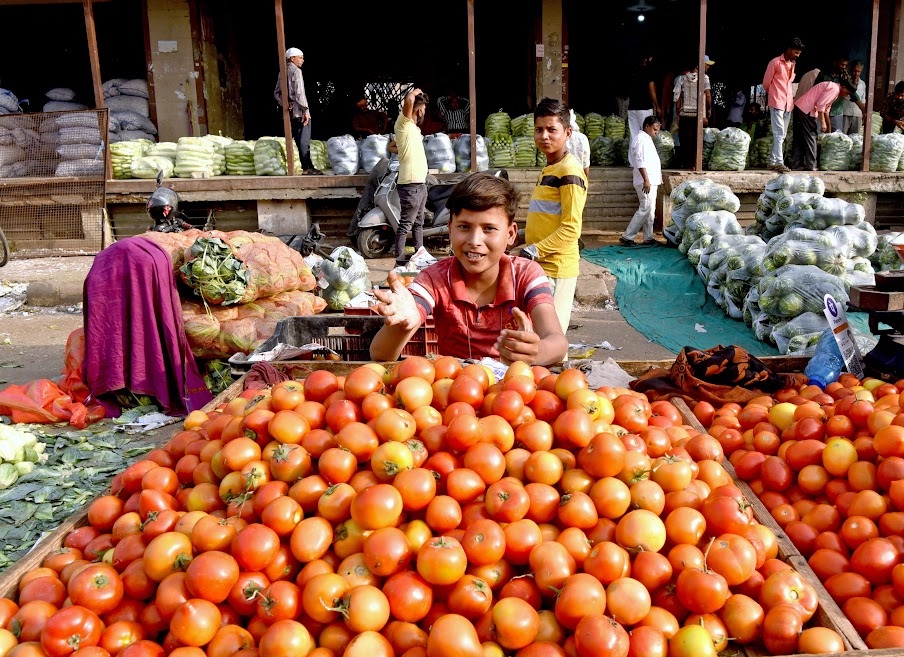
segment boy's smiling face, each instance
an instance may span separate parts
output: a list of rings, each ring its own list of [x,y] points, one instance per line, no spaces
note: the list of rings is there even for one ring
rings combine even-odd
[[[494,207],[484,211],[475,211],[464,209],[454,216],[450,225],[450,240],[453,252],[466,274],[479,275],[498,269],[498,264],[506,249],[514,245],[517,235],[517,225],[509,221],[507,214],[502,207]]]
[[[538,149],[548,156],[559,154],[565,150],[567,140],[571,132],[571,128],[564,125],[558,116],[543,116],[535,119],[534,138],[535,143]]]

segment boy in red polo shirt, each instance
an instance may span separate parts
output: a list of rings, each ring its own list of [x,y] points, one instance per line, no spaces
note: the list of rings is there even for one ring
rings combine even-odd
[[[454,257],[446,258],[423,270],[407,289],[394,271],[388,276],[390,290],[376,290],[377,303],[373,309],[385,318],[385,324],[375,336],[370,349],[371,358],[378,361],[396,360],[406,344],[429,315],[434,317],[440,354],[462,358],[490,357],[506,361],[520,360],[539,365],[555,364],[565,358],[568,346],[556,314],[549,280],[537,263],[525,258],[507,256],[506,250],[514,245],[517,237],[515,218],[519,194],[508,180],[485,173],[474,173],[455,186],[447,202],[451,214],[450,239]]]

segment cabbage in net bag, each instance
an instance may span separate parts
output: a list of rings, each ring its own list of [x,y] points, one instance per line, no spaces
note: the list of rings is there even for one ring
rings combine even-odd
[[[310,292],[296,290],[281,293],[246,304],[225,307],[205,308],[204,303],[182,299],[182,310],[186,333],[193,354],[198,358],[228,358],[236,353],[250,354],[272,336],[278,321],[290,317],[313,315],[322,311],[326,305],[324,300]]]
[[[748,133],[738,128],[730,127],[720,131],[715,140],[709,164],[710,170],[737,171],[743,171],[746,165],[747,157],[751,139]]]
[[[179,269],[183,281],[210,304],[217,305],[243,304],[290,290],[312,291],[316,284],[315,278],[299,253],[285,244],[277,237],[242,231],[208,231],[204,237],[197,238],[186,255],[185,262]]]
[[[847,304],[849,296],[841,279],[820,269],[814,265],[802,265],[788,264],[761,278],[758,283],[759,298],[758,303],[761,310],[774,318],[793,318],[805,312],[823,313],[824,305],[824,294],[831,294],[839,304]]]

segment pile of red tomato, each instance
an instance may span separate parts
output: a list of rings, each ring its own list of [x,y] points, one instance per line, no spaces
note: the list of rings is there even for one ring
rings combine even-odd
[[[19,581],[18,599],[0,602],[0,657],[626,657],[710,657],[730,646],[758,645],[773,654],[842,652],[846,647],[839,633],[811,622],[818,607],[817,590],[778,556],[776,535],[754,519],[753,511],[722,464],[724,454],[765,440],[740,429],[750,412],[719,410],[704,434],[685,424],[675,406],[620,387],[591,390],[580,370],[551,371],[515,362],[499,383],[484,366],[410,356],[387,372],[378,363],[362,366],[341,377],[323,369],[262,391],[250,390],[211,413],[191,413],[179,434],[113,479],[110,493],[90,503],[87,524],[67,534],[62,547]],[[903,580],[892,567],[881,600],[889,602]],[[757,476],[763,491],[769,470],[764,453]],[[844,560],[842,533],[834,547]],[[866,515],[884,527],[881,517],[872,510]],[[694,409],[705,420],[706,406]]]
[[[870,648],[904,647],[904,444],[903,381],[892,384],[871,377],[861,381],[851,374],[845,374],[822,390],[815,386],[777,392],[773,397],[758,397],[743,405],[729,404],[718,409],[700,402],[693,411],[723,447],[740,479],[746,480],[801,553]]]

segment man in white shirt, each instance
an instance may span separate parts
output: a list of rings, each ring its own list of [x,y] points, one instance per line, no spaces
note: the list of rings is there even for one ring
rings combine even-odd
[[[660,159],[653,140],[660,131],[660,120],[654,116],[649,116],[644,119],[642,129],[633,140],[630,147],[631,159],[633,163],[633,183],[639,199],[639,208],[632,218],[625,232],[619,240],[624,246],[636,246],[634,239],[642,229],[644,239],[642,245],[652,245],[657,243],[653,238],[653,228],[657,191],[662,182]]]
[[[847,97],[842,99],[842,110],[843,118],[841,131],[845,134],[850,135],[859,134],[862,127],[862,111],[857,103]],[[861,60],[855,60],[851,66],[851,83],[855,88],[857,97],[865,104],[866,92],[866,82],[862,79],[863,63]]]

